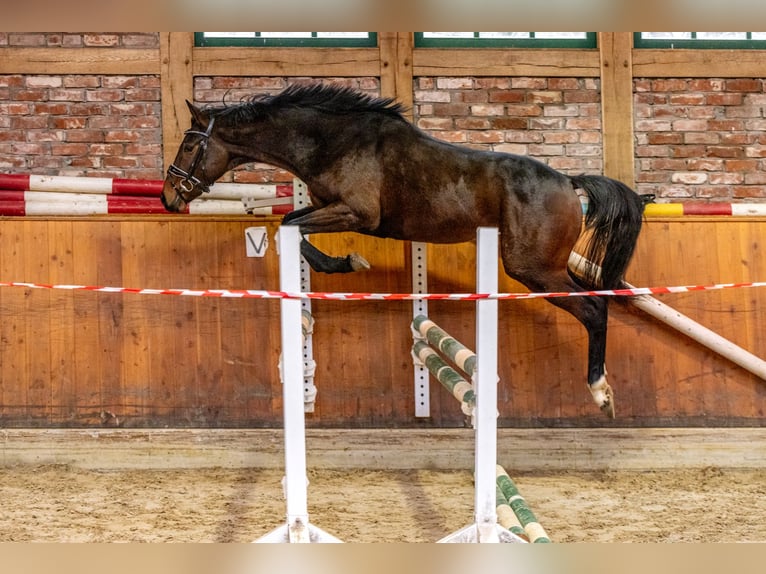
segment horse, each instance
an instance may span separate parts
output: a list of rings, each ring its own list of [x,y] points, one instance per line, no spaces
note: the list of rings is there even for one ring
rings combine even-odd
[[[432,243],[455,243],[473,240],[478,226],[498,227],[502,262],[505,273],[535,292],[567,292],[624,287],[623,276],[635,248],[643,217],[643,200],[626,184],[602,175],[566,175],[531,157],[472,148],[441,141],[420,130],[404,117],[405,108],[393,98],[379,98],[345,87],[329,84],[292,85],[276,95],[255,95],[235,104],[198,107],[187,101],[192,120],[164,181],[161,199],[167,211],[180,212],[227,171],[247,162],[259,162],[285,169],[307,184],[311,205],[285,215],[281,224],[298,226],[301,234],[355,232],[377,237]],[[601,296],[548,298],[549,302],[573,315],[588,330],[587,385],[597,406],[610,418],[614,418],[614,394],[607,381],[605,365],[608,299]],[[300,251],[315,272],[346,273],[370,267],[358,253],[336,258],[322,252],[303,239]],[[584,219],[580,195],[589,199]]]

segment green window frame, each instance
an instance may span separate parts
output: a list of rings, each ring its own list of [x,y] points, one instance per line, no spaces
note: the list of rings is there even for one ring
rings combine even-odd
[[[766,32],[677,32],[664,34],[684,34],[685,37],[644,37],[644,34],[662,34],[664,33],[640,32],[634,32],[634,48],[672,49],[766,49]],[[715,37],[716,34],[731,34],[731,38]]]
[[[373,32],[344,33],[320,32],[233,32],[229,33],[203,32],[194,32],[195,47],[229,47],[233,46],[242,47],[377,47],[377,33]],[[334,36],[331,34],[352,34]]]
[[[595,49],[597,45],[597,32],[583,32],[574,37],[565,36],[572,33],[540,32],[472,32],[450,33],[426,32],[415,32],[414,39],[415,47],[426,48],[502,48],[510,47],[523,48],[578,48]]]

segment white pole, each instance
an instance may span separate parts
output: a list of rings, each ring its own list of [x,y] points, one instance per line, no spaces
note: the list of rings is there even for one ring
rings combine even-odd
[[[631,304],[675,329],[766,381],[766,361],[749,352],[711,330],[698,323],[655,298],[645,295],[629,298]]]
[[[766,361],[760,358],[690,318],[686,316],[655,298],[648,295],[629,297],[628,301],[633,305],[713,351],[726,358],[766,381]],[[595,265],[573,251],[569,258],[569,267],[576,273]],[[627,288],[636,288],[631,284],[624,282]],[[596,270],[600,276],[600,266]]]
[[[475,518],[479,542],[499,542],[497,527],[496,500],[497,407],[497,351],[498,300],[478,300],[476,304],[476,348],[477,364],[474,376],[474,386],[476,394],[475,469]],[[477,259],[476,282],[478,293],[496,293],[498,288],[498,230],[494,228],[478,228],[477,233]]]
[[[288,542],[310,542],[310,536],[307,503],[307,486],[305,424],[303,405],[303,364],[302,355],[303,345],[301,324],[302,306],[300,299],[282,299],[281,300],[281,326],[285,467],[284,486],[287,510]],[[278,243],[279,251],[280,289],[285,292],[299,292],[301,285],[299,258],[300,248],[300,234],[297,226],[281,226],[279,230]]]

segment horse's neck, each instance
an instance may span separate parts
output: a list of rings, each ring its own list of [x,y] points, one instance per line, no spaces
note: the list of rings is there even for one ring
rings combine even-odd
[[[313,177],[316,170],[316,159],[321,143],[309,135],[308,130],[316,131],[315,127],[309,128],[297,123],[284,120],[265,123],[240,132],[236,142],[231,143],[231,150],[237,158],[237,165],[249,162],[256,162],[263,163],[287,170],[305,181]]]

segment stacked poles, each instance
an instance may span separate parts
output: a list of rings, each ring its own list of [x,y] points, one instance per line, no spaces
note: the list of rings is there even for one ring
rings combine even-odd
[[[534,513],[529,507],[514,482],[502,466],[496,465],[496,489],[498,522],[513,533],[533,543],[550,543],[551,541],[543,527],[538,521]]]
[[[412,349],[413,359],[426,366],[431,373],[460,403],[464,414],[473,416],[476,403],[475,391],[472,383],[467,381],[461,374],[450,366],[433,348],[437,349],[455,363],[460,370],[472,376],[475,370],[477,356],[424,315],[418,315],[413,319],[412,326],[415,341]]]
[[[108,214],[163,214],[167,212],[160,200],[164,180],[151,180],[66,176],[46,176],[23,174],[0,174],[0,216],[54,216]],[[219,183],[211,186],[211,191],[187,206],[187,214],[255,215],[283,214],[292,210],[293,185],[274,185]]]
[[[309,335],[312,324],[309,313],[303,311],[300,299],[281,299],[280,304],[282,357],[281,368],[283,395],[285,472],[283,483],[286,504],[286,523],[260,538],[255,542],[280,542],[299,543],[341,541],[310,523],[308,511],[308,481],[306,465],[306,450],[303,382],[304,378],[302,352],[304,337]],[[299,291],[301,286],[300,267],[300,234],[297,227],[281,226],[277,238],[279,255],[280,289],[290,291]]]

